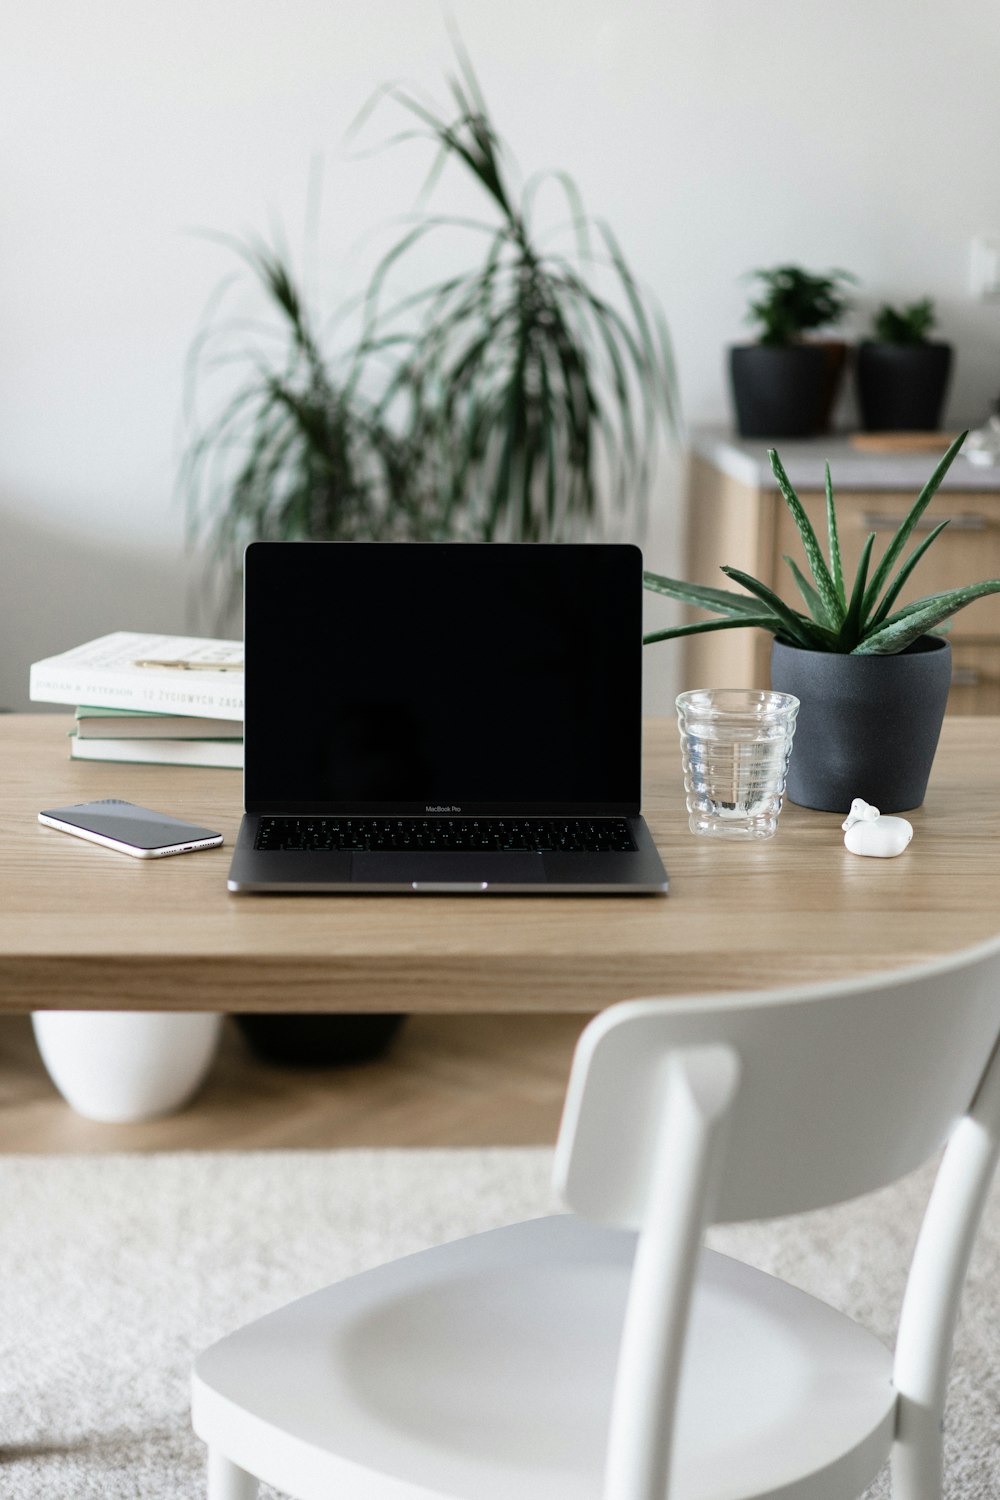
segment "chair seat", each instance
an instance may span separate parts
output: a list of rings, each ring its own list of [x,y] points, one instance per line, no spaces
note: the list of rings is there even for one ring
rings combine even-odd
[[[636,1237],[558,1215],[485,1233],[403,1259],[307,1296],[219,1341],[197,1360],[193,1377],[193,1420],[197,1434],[241,1467],[301,1500],[432,1500],[599,1500],[615,1365]],[[734,1500],[758,1495],[855,1497],[889,1456],[895,1409],[890,1352],[866,1330],[818,1300],[733,1259],[705,1250],[695,1295],[678,1412],[671,1500]]]

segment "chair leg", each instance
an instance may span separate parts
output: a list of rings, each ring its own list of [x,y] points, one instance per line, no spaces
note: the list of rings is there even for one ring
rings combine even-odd
[[[891,1493],[894,1500],[941,1500],[943,1485],[943,1443],[940,1418],[933,1409],[920,1411],[915,1404],[901,1397],[896,1437],[891,1458]]]
[[[207,1494],[208,1500],[257,1500],[258,1490],[258,1480],[253,1476],[233,1463],[217,1449],[209,1447],[208,1456],[208,1479]]]

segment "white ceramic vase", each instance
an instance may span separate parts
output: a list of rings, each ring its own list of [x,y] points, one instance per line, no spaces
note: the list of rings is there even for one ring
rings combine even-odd
[[[143,1120],[174,1112],[187,1103],[207,1075],[218,1045],[222,1016],[203,1013],[147,1013],[96,1011],[43,1011],[33,1013],[33,1028],[39,1050],[53,1083],[69,1104],[80,1114],[95,1121],[118,1123]]]

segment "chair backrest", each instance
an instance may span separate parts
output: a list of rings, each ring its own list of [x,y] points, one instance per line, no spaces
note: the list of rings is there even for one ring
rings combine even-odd
[[[722,1047],[739,1057],[739,1081],[728,1109],[724,1154],[708,1212],[713,1223],[796,1213],[854,1197],[892,1182],[924,1161],[946,1141],[956,1121],[967,1112],[1000,1034],[1000,938],[948,958],[888,975],[779,990],[678,999],[625,1001],[600,1014],[584,1031],[574,1059],[556,1156],[555,1182],[570,1209],[594,1220],[638,1229],[644,1224],[670,1059],[690,1049]]]

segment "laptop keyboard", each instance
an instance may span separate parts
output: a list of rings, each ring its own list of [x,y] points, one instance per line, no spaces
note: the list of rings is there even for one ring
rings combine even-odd
[[[254,848],[259,850],[304,852],[313,850],[327,852],[380,850],[407,851],[414,850],[576,852],[633,851],[637,848],[625,819],[583,819],[417,818],[261,817]]]

